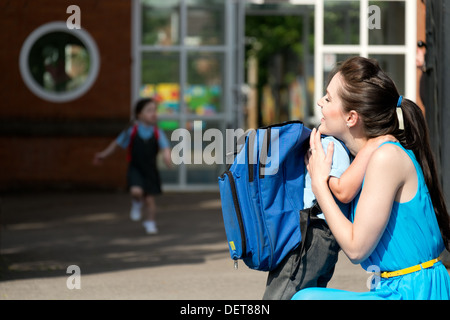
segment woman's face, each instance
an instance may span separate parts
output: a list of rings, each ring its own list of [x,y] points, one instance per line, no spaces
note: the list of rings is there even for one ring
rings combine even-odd
[[[319,128],[321,133],[328,135],[332,135],[339,138],[348,129],[346,120],[346,116],[343,109],[341,100],[338,94],[338,89],[342,84],[341,76],[338,72],[332,79],[329,84],[327,88],[326,95],[319,100],[318,104],[321,109],[323,117],[322,117],[320,126]]]
[[[139,114],[138,119],[146,124],[151,125],[152,125],[156,124],[157,118],[156,104],[154,102],[150,102],[148,103],[147,103]]]

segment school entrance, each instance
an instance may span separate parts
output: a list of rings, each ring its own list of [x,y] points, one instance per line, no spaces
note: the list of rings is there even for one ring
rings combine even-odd
[[[133,65],[132,102],[143,96],[155,96],[159,101],[159,124],[170,140],[175,129],[187,129],[191,134],[191,161],[166,170],[162,162],[160,167],[165,190],[199,191],[217,189],[217,177],[225,170],[225,164],[196,163],[195,159],[202,159],[202,151],[213,141],[201,139],[201,147],[194,148],[194,133],[202,134],[209,129],[220,129],[224,138],[226,129],[246,129],[288,120],[301,120],[310,126],[317,125],[320,112],[315,102],[322,96],[328,74],[337,62],[354,55],[376,58],[398,85],[400,92],[414,100],[416,96],[416,1],[392,0],[387,1],[351,0],[338,1],[320,0],[165,0],[133,0]],[[171,142],[173,147],[181,142],[176,140]]]

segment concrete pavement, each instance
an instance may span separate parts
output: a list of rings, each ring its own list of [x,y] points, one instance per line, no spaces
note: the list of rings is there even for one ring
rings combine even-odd
[[[248,269],[243,262],[236,271],[229,256],[222,218],[218,192],[205,193],[167,193],[157,198],[159,235],[146,235],[140,223],[129,220],[129,195],[122,193],[59,193],[6,195],[2,199],[0,217],[1,226],[0,245],[0,300],[30,299],[107,300],[151,299],[226,300],[262,299],[267,273]],[[369,275],[357,265],[352,265],[342,252],[334,276],[328,287],[357,291],[367,291],[366,284]],[[79,266],[81,274],[77,277],[66,269],[72,265]],[[79,284],[80,288],[68,289]]]

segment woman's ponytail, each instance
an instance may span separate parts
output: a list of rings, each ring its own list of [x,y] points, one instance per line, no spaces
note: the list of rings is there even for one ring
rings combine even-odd
[[[450,221],[437,170],[436,162],[431,147],[428,128],[421,109],[412,101],[404,98],[401,105],[403,116],[404,126],[404,130],[400,131],[396,137],[405,148],[413,151],[422,169],[434,208],[438,223],[440,227],[442,237],[447,250],[450,250]]]

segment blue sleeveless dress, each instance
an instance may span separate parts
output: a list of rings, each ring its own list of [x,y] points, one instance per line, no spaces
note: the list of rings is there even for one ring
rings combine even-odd
[[[417,161],[413,152],[402,147],[400,143],[386,142],[392,143],[400,147],[408,154],[415,166],[418,178],[418,190],[413,199],[404,203],[394,202],[390,218],[386,228],[378,244],[372,253],[361,265],[366,271],[394,271],[417,265],[439,257],[443,250],[444,246],[428,189],[425,182],[421,167]],[[367,292],[352,292],[328,288],[309,288],[301,290],[293,296],[293,300],[315,299],[328,300],[376,300],[380,299],[399,300],[450,300],[450,277],[444,265],[439,261],[431,267],[407,274],[388,278],[377,277],[368,282],[372,288]],[[350,220],[354,221],[354,211]]]

